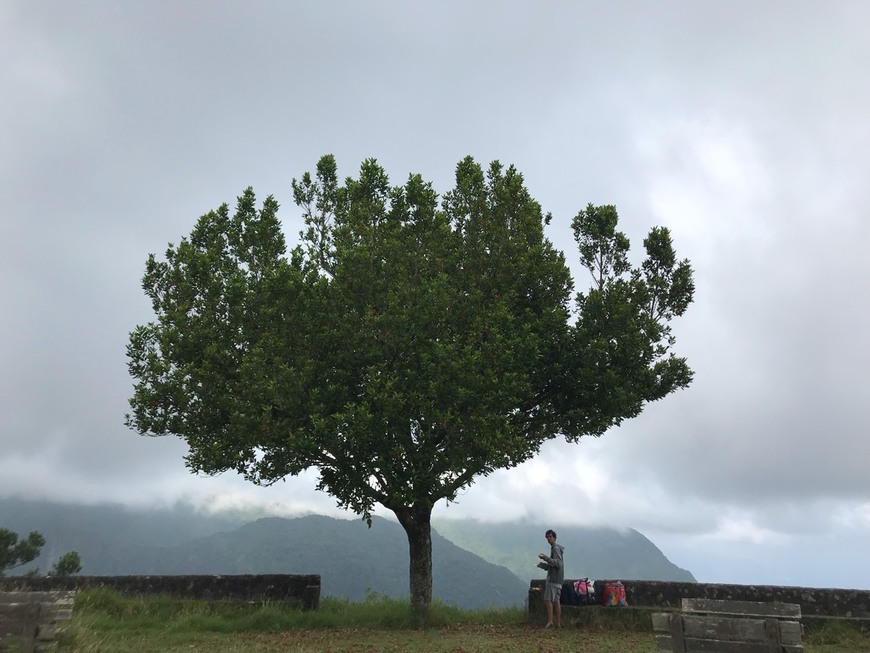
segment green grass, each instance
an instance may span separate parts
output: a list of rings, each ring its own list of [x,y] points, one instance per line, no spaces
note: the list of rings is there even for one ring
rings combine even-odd
[[[586,610],[565,619],[562,630],[546,630],[530,622],[524,609],[467,611],[437,603],[433,605],[429,626],[421,629],[407,602],[374,595],[359,604],[332,598],[322,599],[319,611],[302,612],[277,603],[256,604],[224,601],[199,601],[160,596],[141,598],[125,597],[106,589],[89,589],[77,593],[73,619],[60,641],[59,653],[159,653],[177,651],[192,653],[401,653],[408,651],[423,653],[558,653],[580,650],[590,653],[652,653],[656,650],[647,612],[638,610]],[[870,638],[840,624],[830,624],[807,638],[806,653],[843,653],[870,652]]]
[[[806,629],[804,638],[805,648],[815,653],[838,653],[847,651],[851,653],[870,653],[870,634],[864,633],[846,620],[832,620],[820,628],[814,629]]]

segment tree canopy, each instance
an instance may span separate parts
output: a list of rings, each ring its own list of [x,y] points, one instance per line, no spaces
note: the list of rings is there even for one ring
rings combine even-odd
[[[75,551],[71,551],[62,555],[54,564],[48,574],[48,576],[58,577],[63,576],[70,576],[78,574],[82,569],[80,555]]]
[[[45,543],[44,535],[36,531],[31,531],[26,538],[19,540],[18,534],[6,528],[0,528],[0,578],[4,575],[6,571],[33,561],[38,558]],[[75,575],[81,571],[81,563],[79,553],[72,551],[63,555],[57,560],[47,575],[52,576],[60,576]],[[38,568],[28,571],[28,575],[38,575]]]
[[[684,359],[674,355],[669,320],[684,313],[694,294],[691,266],[677,259],[667,228],[653,228],[644,242],[647,257],[639,267],[629,265],[629,239],[618,230],[615,207],[589,205],[572,220],[580,261],[591,272],[591,288],[572,296],[574,285],[564,256],[544,235],[550,218],[528,192],[518,170],[493,162],[485,172],[471,157],[457,164],[454,188],[440,196],[420,175],[411,175],[404,185],[394,186],[374,159],[363,162],[358,177],[339,180],[335,158],[325,155],[311,173],[293,181],[293,196],[306,221],[299,243],[288,254],[274,197],[268,196],[259,209],[251,187],[239,197],[233,213],[226,204],[200,217],[190,235],[147,261],[143,284],[157,319],[132,331],[127,354],[134,387],[127,424],[143,435],[179,435],[190,445],[186,463],[192,470],[213,474],[233,469],[257,484],[269,484],[311,468],[319,470],[318,488],[336,497],[338,504],[368,518],[378,503],[394,512],[409,536],[411,604],[425,609],[431,600],[430,514],[437,501],[452,500],[477,477],[530,460],[548,439],[597,435],[642,411],[643,406],[689,384],[693,375]]]
[[[0,576],[4,575],[6,571],[32,561],[38,557],[42,548],[45,544],[45,539],[41,533],[34,531],[29,533],[28,537],[20,540],[18,534],[5,528],[0,528]]]

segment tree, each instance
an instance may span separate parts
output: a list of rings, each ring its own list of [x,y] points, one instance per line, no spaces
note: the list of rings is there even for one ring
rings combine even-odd
[[[572,222],[582,262],[592,273],[593,287],[572,299],[573,282],[563,254],[543,235],[550,218],[528,192],[518,171],[493,163],[486,172],[469,157],[457,164],[455,187],[442,197],[417,174],[395,188],[375,160],[364,161],[358,178],[339,182],[335,160],[325,155],[311,174],[293,181],[294,200],[304,213],[305,229],[288,257],[273,196],[258,209],[251,187],[239,197],[233,214],[226,204],[200,217],[189,237],[167,248],[164,260],[149,255],[143,285],[157,320],[134,328],[126,351],[134,388],[126,423],[143,435],[177,435],[187,440],[189,469],[212,474],[234,469],[256,484],[270,484],[313,467],[319,471],[319,488],[368,520],[377,503],[394,512],[410,541],[410,603],[425,614],[431,601],[431,511],[439,500],[451,501],[477,477],[530,460],[547,440],[597,435],[642,411],[643,406],[689,384],[692,374],[685,360],[674,355],[668,321],[684,312],[694,293],[690,263],[677,261],[667,229],[655,228],[645,241],[646,259],[637,269],[628,264],[629,240],[617,230],[616,208],[587,206]]]
[[[40,554],[42,548],[46,543],[43,535],[36,531],[31,531],[26,539],[19,541],[17,533],[4,528],[0,528],[0,578],[4,575],[5,571],[22,565],[35,560]],[[61,556],[47,576],[60,576],[75,575],[81,571],[81,562],[78,552],[72,551]],[[31,569],[27,575],[32,576],[39,576],[39,569]]]
[[[8,570],[32,561],[38,557],[42,548],[45,544],[45,538],[38,532],[34,531],[29,533],[28,537],[19,541],[19,536],[14,532],[4,528],[0,528],[0,578]]]
[[[71,551],[61,556],[55,563],[52,568],[48,573],[48,576],[71,576],[79,573],[82,568],[79,554],[75,551]]]

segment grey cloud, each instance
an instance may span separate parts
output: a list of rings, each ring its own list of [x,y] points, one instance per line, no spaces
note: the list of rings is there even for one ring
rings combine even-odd
[[[692,542],[718,552],[710,567],[757,554],[747,541],[730,541],[741,522],[787,541],[835,527],[859,541],[870,525],[857,518],[847,527],[836,520],[870,506],[868,384],[870,313],[864,300],[870,228],[865,180],[870,161],[870,88],[863,67],[870,51],[863,29],[870,12],[862,2],[609,3],[526,2],[410,4],[383,2],[334,6],[297,2],[114,3],[106,0],[73,3],[15,2],[0,5],[0,96],[0,163],[0,371],[3,454],[0,458],[0,491],[93,501],[106,494],[128,502],[187,500],[206,506],[231,498],[294,510],[335,510],[331,498],[315,494],[311,474],[270,489],[251,488],[232,475],[203,479],[186,474],[183,442],[142,439],[122,426],[130,384],[123,357],[128,331],[152,317],[139,285],[146,256],[187,235],[198,216],[253,185],[260,197],[276,194],[289,238],[300,229],[288,185],[327,151],[336,154],[343,174],[353,174],[362,158],[376,156],[397,182],[414,170],[447,189],[456,163],[463,155],[518,164],[534,196],[555,216],[549,234],[573,258],[569,220],[587,202],[616,203],[636,247],[654,222],[671,227],[679,254],[691,258],[697,272],[697,301],[677,328],[678,352],[688,356],[697,373],[695,384],[601,438],[572,447],[553,441],[533,463],[479,480],[445,513],[507,518],[544,512],[557,519],[632,525],[672,543],[693,564],[702,564]],[[540,479],[549,472],[558,475],[560,502]],[[781,558],[797,561],[796,545]]]

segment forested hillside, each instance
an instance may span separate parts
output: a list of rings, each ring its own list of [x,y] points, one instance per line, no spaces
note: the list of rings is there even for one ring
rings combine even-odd
[[[35,529],[45,536],[46,544],[39,559],[13,573],[23,573],[36,565],[45,573],[62,553],[73,550],[80,554],[83,575],[312,573],[321,574],[323,594],[361,601],[370,591],[396,597],[408,596],[408,545],[404,531],[393,521],[376,517],[369,529],[361,519],[343,520],[314,515],[292,518],[266,517],[256,513],[203,513],[184,505],[169,509],[133,510],[111,505],[84,506],[0,499],[0,525],[23,535]],[[523,523],[485,524],[473,521],[444,520],[433,524],[433,592],[436,599],[467,608],[515,605],[524,602],[529,580],[544,573],[535,567],[537,554],[547,548],[543,536],[546,526]],[[636,531],[558,526],[559,541],[565,548],[567,577],[678,580],[695,581],[690,573],[673,565],[649,540]]]
[[[342,520],[313,515],[289,519],[273,517],[248,521],[241,515],[204,515],[182,507],[176,510],[128,511],[114,506],[89,507],[0,500],[0,525],[20,533],[38,529],[48,540],[41,556],[32,564],[14,571],[21,573],[34,566],[47,570],[58,553],[76,549],[82,558],[82,575],[314,573],[322,576],[322,594],[361,601],[370,591],[400,598],[408,595],[408,546],[406,536],[398,523],[374,517],[371,529],[361,520]],[[505,568],[488,562],[433,533],[433,595],[446,603],[472,608],[522,604],[528,585]]]

